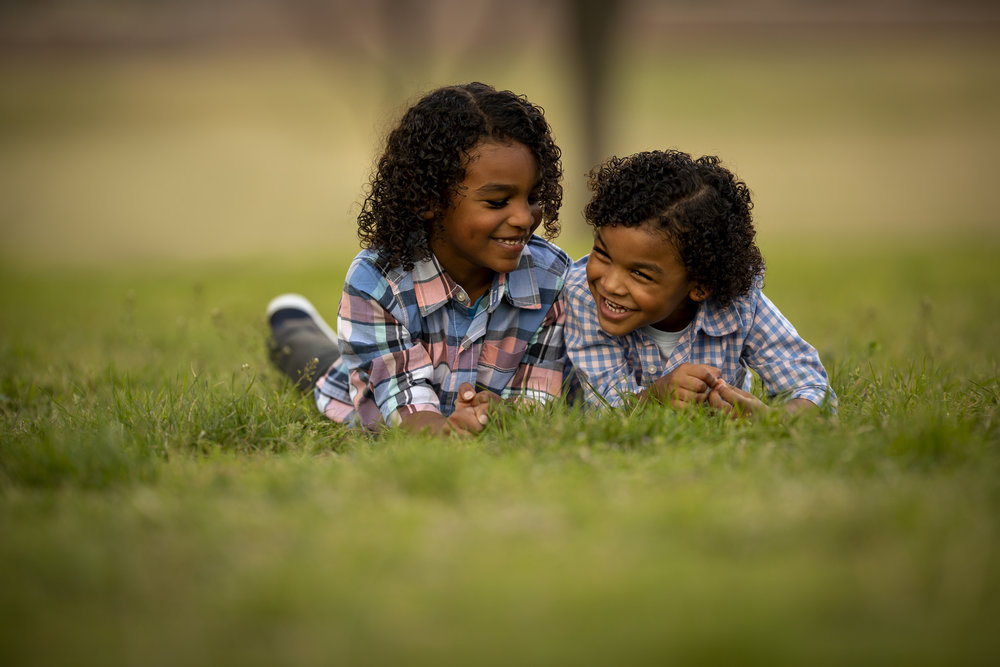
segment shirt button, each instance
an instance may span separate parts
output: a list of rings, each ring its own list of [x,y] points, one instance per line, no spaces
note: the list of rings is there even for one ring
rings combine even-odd
[[[456,300],[460,302],[461,303],[465,303],[468,298],[465,292],[459,292],[456,296]]]

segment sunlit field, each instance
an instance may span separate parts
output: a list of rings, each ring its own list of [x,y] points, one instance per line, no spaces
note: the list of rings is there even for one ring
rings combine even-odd
[[[556,67],[539,68],[527,57],[442,71],[387,100],[372,71],[311,52],[0,61],[0,663],[10,665],[629,664],[989,664],[1000,658],[1000,423],[1000,268],[993,163],[1000,147],[1000,50],[986,39],[895,39],[803,45],[734,42],[725,48],[622,52],[614,80],[607,153],[667,147],[718,155],[750,183],[768,273],[765,291],[821,354],[840,399],[840,416],[732,423],[714,415],[653,409],[594,416],[564,405],[500,415],[477,440],[367,437],[326,422],[266,364],[263,308],[282,291],[303,292],[333,318],[347,263],[358,248],[352,220],[382,131],[416,93],[449,80],[481,79],[522,92],[545,108],[565,154],[567,198],[560,241],[575,257],[588,250],[581,212],[585,171],[568,81]]]

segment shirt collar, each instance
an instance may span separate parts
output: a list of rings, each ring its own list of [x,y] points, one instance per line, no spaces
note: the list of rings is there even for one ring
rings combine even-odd
[[[715,304],[704,303],[699,307],[694,324],[694,330],[703,330],[708,336],[721,337],[739,330],[743,325],[743,319],[736,303],[735,302],[724,308],[719,307]]]
[[[488,308],[491,313],[505,297],[514,307],[536,310],[542,306],[530,248],[526,246],[522,254],[517,268],[508,274],[496,274],[488,295]],[[415,263],[412,273],[415,297],[422,316],[426,316],[444,306],[465,291],[444,271],[435,255],[431,254],[429,258]],[[465,306],[471,305],[466,298]]]
[[[739,307],[736,302],[725,308],[721,308],[714,304],[710,305],[706,303],[700,304],[694,320],[690,329],[690,334],[695,334],[699,331],[703,331],[708,335],[714,337],[721,337],[740,330],[743,326],[743,318]],[[641,348],[644,341],[649,340],[651,343],[653,338],[640,328],[631,333],[636,341]]]
[[[499,280],[494,282],[494,288],[495,294],[491,294],[491,310],[498,305],[500,298],[505,296],[510,303],[515,307],[532,310],[537,310],[541,308],[540,292],[534,269],[534,263],[530,247],[526,246],[522,254],[517,268],[512,272],[498,276]],[[495,290],[499,286],[501,290]]]

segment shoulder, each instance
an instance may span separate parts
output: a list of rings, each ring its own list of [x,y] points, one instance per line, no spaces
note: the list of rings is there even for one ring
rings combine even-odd
[[[729,304],[724,306],[712,298],[705,301],[699,309],[695,326],[711,336],[723,336],[739,331],[745,332],[752,327],[757,316],[758,306],[763,295],[758,282],[746,293],[735,297]]]
[[[752,291],[753,299],[753,316],[756,327],[768,333],[775,335],[779,333],[797,335],[794,326],[771,300],[758,288]]]
[[[564,279],[566,272],[570,266],[571,260],[568,254],[556,245],[540,237],[533,235],[529,240],[526,250],[531,259],[531,264],[534,271],[551,274],[559,277],[560,281]]]
[[[596,304],[587,281],[586,271],[587,255],[572,264],[568,270],[566,284],[563,291],[563,298],[566,306],[567,318],[567,338],[571,335],[578,339],[590,339],[595,336],[608,341],[615,339],[602,330],[599,323]]]
[[[586,268],[588,256],[585,256],[572,263],[567,273],[566,282],[564,293],[568,302],[571,301],[578,303],[588,303],[592,302],[592,297],[587,280]]]
[[[567,286],[573,285],[587,287],[587,282],[586,271],[589,254],[575,261],[570,266],[567,275]]]
[[[766,296],[758,283],[747,293],[738,297],[728,307],[721,307],[710,301],[702,323],[706,334],[720,336],[738,332],[745,337],[772,339],[798,336],[794,327],[771,300]]]
[[[735,298],[731,306],[735,310],[742,314],[752,315],[757,309],[762,300],[766,300],[759,286],[755,285],[746,293]]]
[[[378,253],[371,249],[364,249],[356,255],[349,268],[345,277],[345,291],[370,295],[378,299],[382,298],[385,294],[395,294],[412,289],[413,278],[411,272],[403,271],[401,267],[385,267],[378,262]]]

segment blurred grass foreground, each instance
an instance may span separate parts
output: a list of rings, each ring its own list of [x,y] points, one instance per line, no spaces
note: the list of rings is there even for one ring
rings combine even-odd
[[[619,2],[611,36],[600,140],[588,135],[565,31],[572,3],[431,3],[420,17],[431,44],[385,45],[406,2],[375,2],[349,15],[346,3],[94,2],[9,3],[0,8],[0,661],[3,665],[752,664],[986,665],[1000,660],[1000,513],[999,230],[992,194],[1000,99],[996,15],[981,3],[874,2],[845,13],[802,2],[726,3],[706,8],[655,2]],[[471,78],[522,92],[545,107],[564,152],[567,196],[560,242],[576,257],[589,247],[580,214],[588,156],[666,147],[719,155],[750,184],[768,272],[766,292],[821,354],[842,403],[839,417],[733,423],[705,414],[582,414],[564,405],[505,415],[474,441],[364,436],[326,422],[265,362],[263,306],[277,292],[299,290],[332,315],[355,242],[353,218],[381,134],[413,96],[433,86]]]

